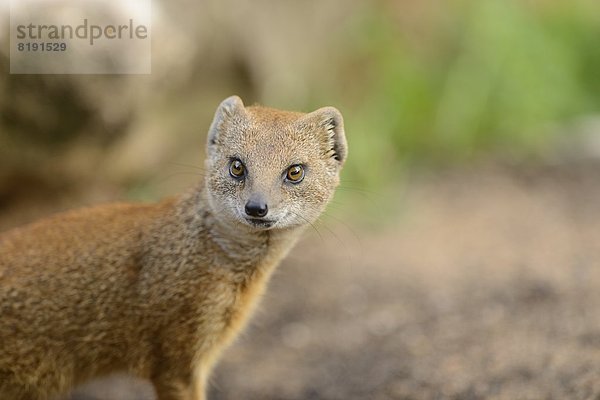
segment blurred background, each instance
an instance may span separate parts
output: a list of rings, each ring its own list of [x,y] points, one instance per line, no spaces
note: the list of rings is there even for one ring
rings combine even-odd
[[[280,268],[258,314],[243,337],[226,353],[212,380],[210,399],[600,399],[600,3],[596,0],[464,0],[448,1],[384,0],[365,2],[341,0],[304,1],[156,0],[152,4],[152,73],[148,75],[9,75],[8,1],[0,3],[0,226],[1,231],[60,210],[114,200],[151,201],[186,189],[199,180],[207,129],[218,102],[234,93],[247,103],[304,111],[332,104],[343,113],[350,152],[336,199],[325,215]],[[152,399],[154,394],[146,383],[118,377],[78,389],[72,399]]]

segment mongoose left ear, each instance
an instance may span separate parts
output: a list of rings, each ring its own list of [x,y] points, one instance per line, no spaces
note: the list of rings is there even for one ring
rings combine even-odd
[[[311,113],[307,114],[307,117],[318,124],[318,126],[326,132],[328,141],[329,148],[328,152],[329,156],[338,161],[341,165],[345,162],[347,155],[347,145],[344,128],[343,118],[340,112],[335,108],[330,106],[321,108]]]
[[[240,97],[234,95],[227,98],[221,102],[216,111],[208,132],[207,142],[209,151],[219,142],[219,136],[222,132],[226,123],[235,124],[240,124],[244,119],[246,114],[245,107]]]

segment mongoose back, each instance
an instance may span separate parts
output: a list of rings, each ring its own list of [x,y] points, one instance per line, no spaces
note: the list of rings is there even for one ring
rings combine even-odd
[[[275,267],[294,244],[304,227],[316,220],[334,193],[347,152],[342,116],[334,107],[325,107],[307,114],[277,110],[258,106],[245,107],[240,98],[234,95],[221,103],[209,128],[204,178],[198,186],[183,195],[154,204],[112,204],[67,212],[0,234],[0,400],[49,400],[69,392],[78,383],[121,370],[152,381],[159,400],[204,400],[207,377],[220,352],[244,326]]]

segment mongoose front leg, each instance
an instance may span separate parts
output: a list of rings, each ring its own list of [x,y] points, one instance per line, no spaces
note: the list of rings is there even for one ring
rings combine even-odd
[[[181,381],[173,381],[155,380],[153,382],[157,396],[157,400],[207,400],[204,391],[204,387],[200,388],[192,384],[187,384]]]
[[[11,384],[6,381],[2,381],[2,375],[0,372],[0,399],[23,400],[33,400],[41,397],[37,394],[31,393],[20,385]]]
[[[206,400],[205,387],[206,377],[205,373],[195,378],[192,374],[181,374],[177,375],[173,374],[171,370],[152,378],[152,382],[156,391],[157,397],[158,400]]]

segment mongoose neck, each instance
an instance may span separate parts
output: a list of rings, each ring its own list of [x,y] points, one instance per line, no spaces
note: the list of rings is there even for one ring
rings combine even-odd
[[[215,258],[216,264],[225,268],[241,272],[248,271],[258,268],[269,268],[283,258],[295,243],[303,229],[301,228],[281,230],[253,230],[223,221],[211,207],[207,198],[206,188],[201,187],[181,197],[175,205],[176,211],[184,225],[185,236],[196,249]]]

